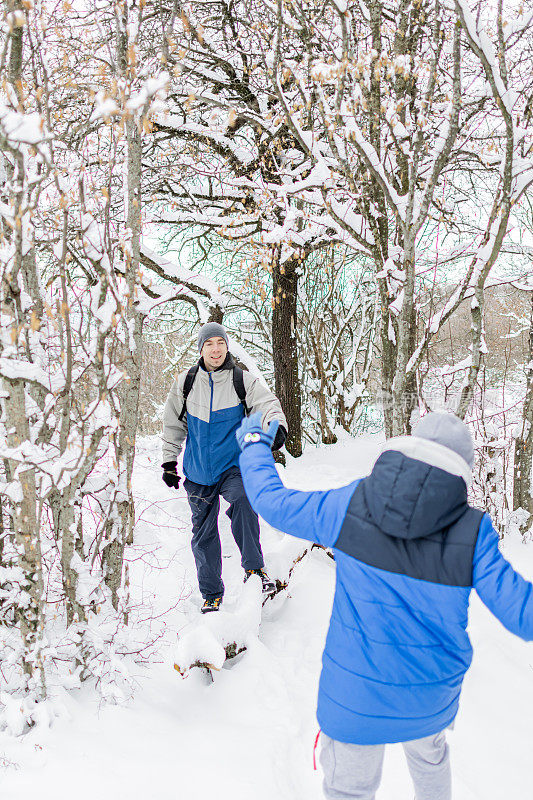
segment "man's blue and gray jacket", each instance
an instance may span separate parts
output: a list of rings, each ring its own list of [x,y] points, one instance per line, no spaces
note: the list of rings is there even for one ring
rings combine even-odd
[[[452,450],[435,442],[413,436],[390,439],[368,476],[337,490],[309,492],[290,490],[283,486],[266,443],[249,444],[241,454],[240,465],[247,495],[255,511],[276,529],[334,549],[336,564],[336,587],[319,688],[317,719],[323,731],[332,739],[366,745],[406,741],[434,734],[449,726],[457,714],[463,677],[471,662],[472,649],[467,630],[469,597],[472,587],[507,629],[526,640],[533,640],[533,586],[516,573],[499,552],[498,538],[488,515],[469,506],[467,496],[468,464]]]
[[[186,417],[180,419],[184,401],[183,393],[187,370],[179,374],[171,387],[165,406],[163,420],[163,462],[176,462],[185,443],[183,469],[186,477],[194,483],[207,486],[216,484],[225,471],[238,464],[240,450],[234,435],[244,416],[244,409],[233,385],[233,374],[234,360],[229,352],[222,366],[215,370],[207,372],[202,358],[191,390],[187,398]],[[276,419],[287,431],[287,423],[278,399],[259,379],[248,371],[243,371],[243,377],[247,405],[251,413],[261,413],[263,427],[267,426]]]

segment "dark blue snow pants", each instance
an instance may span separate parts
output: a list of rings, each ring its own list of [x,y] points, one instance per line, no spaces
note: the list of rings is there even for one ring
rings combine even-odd
[[[216,484],[211,486],[200,485],[186,479],[184,484],[192,514],[192,524],[193,534],[191,545],[196,564],[200,591],[204,599],[218,597],[224,595],[224,586],[221,575],[222,569],[221,546],[217,523],[220,506],[219,499],[221,495],[230,505],[226,513],[230,519],[232,534],[241,553],[241,564],[244,569],[260,569],[265,565],[260,544],[260,532],[257,514],[252,509],[245,493],[239,468],[234,466],[224,472]]]

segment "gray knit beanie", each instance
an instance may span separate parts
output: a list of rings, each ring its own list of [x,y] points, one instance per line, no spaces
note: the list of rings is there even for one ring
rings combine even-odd
[[[200,353],[204,344],[208,339],[215,337],[220,337],[224,339],[229,349],[229,342],[227,333],[225,329],[221,324],[214,322],[210,322],[201,326],[198,335],[198,350]]]
[[[472,437],[466,424],[452,413],[440,412],[430,412],[421,418],[412,431],[413,435],[422,438],[438,443],[452,450],[464,459],[472,470],[474,459],[474,447]]]

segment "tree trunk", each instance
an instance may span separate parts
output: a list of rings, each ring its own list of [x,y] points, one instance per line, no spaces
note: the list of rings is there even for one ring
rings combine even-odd
[[[515,440],[514,459],[513,492],[513,510],[524,509],[529,516],[519,523],[522,534],[526,533],[530,528],[533,517],[533,499],[531,495],[531,488],[533,453],[533,292],[531,292],[531,302],[526,394],[524,402],[521,427],[518,435]]]
[[[140,124],[131,113],[126,120],[126,210],[127,242],[124,253],[127,296],[123,313],[130,334],[126,342],[124,365],[126,376],[121,398],[120,424],[116,446],[118,469],[118,489],[117,496],[118,524],[114,527],[113,538],[104,550],[105,582],[111,591],[113,607],[118,608],[119,600],[118,591],[122,582],[124,552],[126,544],[132,544],[135,511],[131,484],[135,452],[135,446],[138,424],[143,345],[142,329],[145,317],[136,307],[140,258],[141,224],[141,145]],[[129,24],[127,3],[116,9],[117,31],[117,59],[119,75],[131,86],[136,66],[135,60],[131,55],[136,44],[128,41]],[[134,14],[142,13],[136,10]]]
[[[323,353],[320,344],[316,341],[315,336],[311,333],[311,341],[317,377],[320,381],[320,388],[316,391],[312,391],[311,394],[316,401],[319,409],[321,438],[322,444],[335,444],[337,441],[337,437],[331,429],[329,425],[326,406],[327,378],[324,366]]]
[[[273,360],[275,375],[275,392],[279,399],[288,424],[288,434],[285,447],[294,458],[302,455],[301,401],[301,387],[298,366],[297,331],[298,261],[295,257],[280,265],[280,248],[275,253],[272,273],[273,285],[272,337],[273,349]]]
[[[20,583],[22,601],[16,610],[23,644],[22,665],[26,676],[38,685],[39,674],[41,694],[46,694],[44,670],[41,655],[41,642],[43,626],[43,587],[40,527],[37,512],[36,474],[34,468],[26,469],[18,458],[6,461],[6,473],[20,484],[20,495],[13,503],[13,534],[22,576]],[[12,208],[15,223],[14,228],[4,227],[4,238],[12,247],[12,253],[5,265],[2,277],[0,303],[4,318],[5,342],[9,328],[12,343],[18,358],[27,359],[27,346],[28,312],[21,300],[20,277],[24,281],[25,268],[36,270],[34,247],[26,248],[32,237],[31,219],[25,218],[28,190],[28,180],[24,148],[5,143],[11,159],[4,159],[8,176],[7,201]],[[26,406],[27,386],[25,379],[2,377],[2,387],[5,391],[4,405],[8,447],[16,449],[24,442],[31,442],[30,427]],[[23,110],[24,97],[22,89],[23,39],[24,26],[13,25],[9,32],[9,82],[11,90],[9,98],[12,104],[16,96],[19,111]],[[8,13],[23,12],[21,0],[8,0],[5,7]],[[26,221],[30,222],[29,230],[24,230]],[[4,355],[2,343],[0,353]]]
[[[21,498],[15,507],[14,523],[15,529],[15,541],[18,553],[19,564],[24,577],[21,588],[27,592],[29,600],[18,612],[22,639],[24,647],[23,666],[25,673],[29,676],[33,676],[36,667],[40,669],[43,677],[42,687],[44,692],[44,678],[40,653],[40,639],[42,631],[43,603],[43,587],[40,534],[37,522],[36,501],[35,469],[27,469],[20,473],[18,480],[21,488]],[[10,381],[4,378],[4,386],[9,396],[5,399],[6,417],[6,426],[9,430],[8,445],[16,449],[23,441],[30,441],[29,423],[25,411],[24,383],[16,380]],[[20,464],[14,460],[10,466],[13,473]]]

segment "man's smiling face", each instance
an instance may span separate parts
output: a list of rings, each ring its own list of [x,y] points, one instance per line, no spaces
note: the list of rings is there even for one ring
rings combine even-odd
[[[228,348],[225,340],[221,337],[216,336],[206,340],[201,351],[205,366],[208,371],[215,370],[223,364],[227,354]]]

